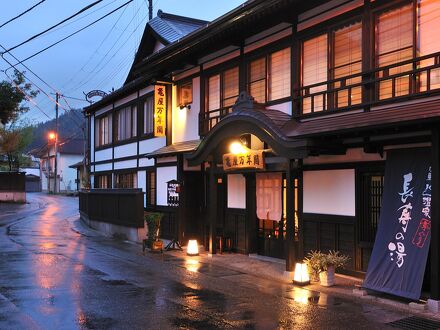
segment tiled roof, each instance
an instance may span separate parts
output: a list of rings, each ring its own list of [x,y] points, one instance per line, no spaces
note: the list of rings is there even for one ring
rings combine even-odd
[[[152,152],[145,155],[148,158],[154,158],[159,157],[172,156],[181,153],[193,151],[197,148],[201,141],[199,140],[189,140],[191,141],[180,142],[169,145],[158,149]]]
[[[148,22],[151,27],[167,44],[172,43],[180,39],[190,33],[201,27],[206,25],[208,22],[206,21],[165,13],[159,10],[157,16]]]
[[[402,126],[428,120],[435,120],[440,121],[440,99],[423,102],[416,102],[403,105],[395,105],[366,112],[350,113],[338,116],[323,118],[317,118],[313,120],[300,122],[293,120],[286,124],[283,129],[284,134],[289,137],[298,138],[321,135],[320,136],[328,135],[334,133],[348,133],[354,131],[358,132],[373,128],[384,128],[394,126]]]

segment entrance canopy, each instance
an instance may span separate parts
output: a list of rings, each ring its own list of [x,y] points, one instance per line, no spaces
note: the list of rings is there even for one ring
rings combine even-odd
[[[233,108],[233,111],[225,117],[211,129],[194,152],[186,155],[186,158],[191,166],[198,165],[207,160],[210,155],[214,154],[218,146],[226,140],[234,138],[246,134],[253,134],[262,141],[268,144],[274,153],[281,157],[292,159],[298,159],[307,157],[307,150],[311,143],[306,139],[297,139],[287,137],[283,132],[283,126],[293,118],[285,113],[277,110],[267,109],[262,105],[257,103],[254,99],[245,92],[242,92]]]

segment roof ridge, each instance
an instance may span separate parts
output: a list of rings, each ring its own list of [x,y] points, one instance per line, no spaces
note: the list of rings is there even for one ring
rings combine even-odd
[[[175,20],[192,23],[199,24],[201,25],[209,23],[209,21],[193,18],[191,17],[178,15],[164,12],[160,9],[159,9],[157,13],[157,17],[164,19],[168,19]]]

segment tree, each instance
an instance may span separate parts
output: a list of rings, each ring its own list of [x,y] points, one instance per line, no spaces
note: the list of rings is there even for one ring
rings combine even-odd
[[[29,96],[33,98],[39,93],[33,90],[31,84],[25,82],[25,79],[22,73],[16,70],[15,69],[14,74],[11,82],[5,80],[0,82],[0,121],[4,124],[15,121],[19,115],[28,111],[29,107],[23,105],[23,101],[27,100]]]
[[[24,127],[18,127],[10,126],[12,127],[0,129],[0,153],[5,159],[8,165],[9,171],[19,170],[20,166],[26,165],[30,160],[24,156],[23,152],[32,139],[32,127],[28,126]]]

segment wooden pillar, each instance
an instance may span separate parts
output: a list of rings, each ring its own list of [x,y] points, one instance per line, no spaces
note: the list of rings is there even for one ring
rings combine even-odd
[[[177,230],[177,237],[178,242],[182,245],[186,245],[185,228],[186,230],[186,193],[185,184],[187,184],[184,179],[184,164],[183,155],[177,155],[177,181],[180,183],[179,204],[177,211],[177,221],[178,225]]]
[[[293,169],[293,165],[292,160],[288,160],[288,164],[286,172],[286,240],[285,244],[286,252],[286,271],[290,272],[294,271],[295,261],[296,263],[295,238],[295,234],[294,230],[295,224],[295,173]]]
[[[432,174],[432,193],[431,214],[432,218],[431,227],[431,241],[430,245],[431,259],[431,295],[430,293],[431,299],[439,301],[440,299],[440,258],[439,260],[440,252],[440,128],[436,127],[432,132],[432,145],[431,150],[432,154],[431,158]]]
[[[213,255],[216,254],[216,242],[217,220],[217,210],[218,206],[217,203],[218,197],[217,186],[216,165],[215,161],[211,161],[209,169],[209,201],[208,205],[209,209],[209,254]]]
[[[303,162],[300,158],[296,170],[296,175],[298,190],[297,188],[298,198],[298,208],[297,212],[298,216],[298,231],[297,252],[297,260],[304,260],[304,236],[303,213],[303,190],[304,192],[303,183],[303,171],[302,166]]]
[[[256,177],[255,173],[249,173],[245,174],[246,182],[246,253],[257,253],[257,228],[256,205]]]

